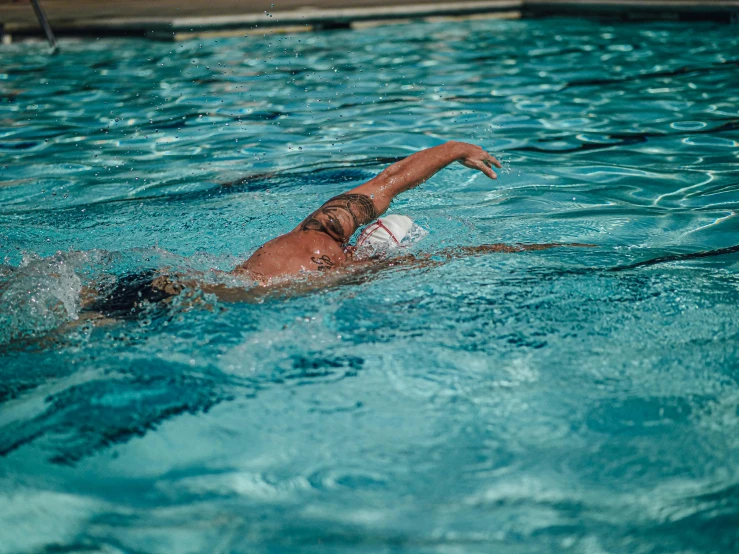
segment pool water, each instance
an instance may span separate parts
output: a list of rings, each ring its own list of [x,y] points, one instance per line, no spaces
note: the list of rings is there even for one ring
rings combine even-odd
[[[158,43],[132,40],[63,41],[56,57],[39,44],[6,45],[0,55],[0,552],[463,553],[522,552],[725,553],[739,549],[739,255],[729,254],[608,271],[644,260],[729,247],[739,243],[739,38],[734,27],[709,24],[604,24],[558,20],[423,23],[363,30]],[[449,139],[480,143],[506,162],[497,183],[461,166],[451,167],[395,201],[391,212],[409,214],[429,233],[411,247],[419,252],[486,243],[583,242],[599,246],[458,259],[437,267],[389,271],[324,291],[251,303],[223,304],[202,293],[105,325],[79,324],[81,288],[156,267],[181,272],[232,268],[265,241],[291,228],[324,200],[370,178],[394,160]]]

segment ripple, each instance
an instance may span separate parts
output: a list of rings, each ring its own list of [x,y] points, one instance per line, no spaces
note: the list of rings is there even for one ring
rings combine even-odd
[[[710,23],[609,24],[571,19],[416,23],[363,31],[195,39],[174,44],[132,40],[62,41],[61,53],[51,59],[40,45],[15,44],[0,50],[3,90],[0,106],[0,459],[3,491],[0,514],[24,523],[0,531],[12,551],[79,550],[246,552],[362,550],[409,552],[621,552],[636,544],[645,552],[728,552],[736,541],[737,432],[736,391],[739,326],[736,233],[737,192],[736,31]],[[224,304],[195,289],[191,296],[142,310],[136,317],[91,325],[78,320],[83,286],[106,287],[127,274],[163,267],[176,271],[231,270],[261,244],[296,225],[322,201],[372,178],[390,163],[449,139],[481,143],[507,162],[496,182],[455,165],[393,202],[392,211],[409,215],[429,232],[411,251],[417,253],[493,243],[591,243],[599,246],[460,257],[440,266],[393,269],[309,295],[269,299],[257,304]]]
[[[326,469],[315,472],[308,477],[308,481],[315,488],[319,490],[329,490],[344,489],[350,491],[377,490],[381,490],[385,489],[389,486],[388,479],[382,475],[374,474],[365,470],[359,469],[341,468],[343,469]]]
[[[680,122],[675,122],[670,125],[671,128],[678,130],[682,130],[693,131],[706,128],[708,124],[706,122],[696,121],[682,121]]]
[[[735,140],[720,137],[702,136],[690,137],[683,139],[683,143],[692,146],[717,147],[722,148],[739,148],[739,142]]]

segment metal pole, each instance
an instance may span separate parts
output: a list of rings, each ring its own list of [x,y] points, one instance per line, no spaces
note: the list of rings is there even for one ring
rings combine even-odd
[[[31,0],[35,13],[45,33],[51,47],[55,50],[57,49],[57,45],[56,40],[47,18],[46,15],[41,6],[39,0]]]

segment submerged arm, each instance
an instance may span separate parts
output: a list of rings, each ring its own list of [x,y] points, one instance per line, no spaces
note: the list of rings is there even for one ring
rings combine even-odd
[[[574,243],[519,244],[510,244],[497,243],[472,246],[449,247],[435,253],[410,254],[405,256],[389,257],[380,261],[372,260],[377,267],[405,267],[409,268],[424,267],[434,267],[443,265],[448,262],[453,260],[482,255],[495,252],[511,253],[546,250],[558,247],[598,247],[594,244]]]
[[[443,256],[448,260],[484,254],[492,252],[504,252],[508,253],[528,251],[536,251],[545,250],[558,247],[594,247],[598,246],[594,244],[574,243],[556,243],[534,244],[523,244],[519,243],[513,244],[506,244],[499,243],[495,244],[486,244],[475,246],[452,247],[443,250],[437,254]]]
[[[427,149],[412,155],[390,166],[375,178],[341,195],[332,198],[300,224],[296,230],[324,232],[341,244],[346,244],[358,228],[369,223],[386,211],[395,196],[419,185],[426,181],[441,169],[457,161],[470,168],[477,169],[493,179],[497,177],[491,166],[501,167],[500,162],[480,147],[465,143],[451,141],[439,146]]]

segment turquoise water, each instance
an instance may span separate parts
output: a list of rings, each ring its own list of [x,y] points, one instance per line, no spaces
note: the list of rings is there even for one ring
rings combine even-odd
[[[197,40],[173,44],[121,40],[63,41],[60,55],[49,57],[42,45],[20,44],[0,51],[0,552],[467,553],[522,552],[725,553],[739,549],[739,258],[736,254],[662,263],[613,273],[610,268],[666,256],[728,247],[739,243],[739,37],[732,26],[652,24],[602,25],[572,20],[416,24],[351,32]],[[430,233],[412,247],[419,251],[492,242],[588,242],[598,248],[487,255],[426,269],[386,271],[360,282],[308,295],[249,304],[178,301],[105,326],[76,325],[81,286],[114,282],[117,276],[161,266],[179,272],[232,267],[267,239],[290,229],[323,200],[371,177],[393,160],[449,139],[481,143],[506,162],[497,183],[458,165],[397,200],[391,210],[412,216]]]

